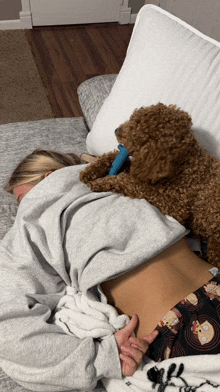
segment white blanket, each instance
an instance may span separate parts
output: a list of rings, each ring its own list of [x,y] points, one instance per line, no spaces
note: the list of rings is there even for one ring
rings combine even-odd
[[[65,295],[61,299],[56,307],[56,311],[53,322],[61,327],[67,334],[72,335],[72,334],[82,339],[89,337],[105,339],[109,337],[117,331],[125,326],[129,321],[129,317],[125,315],[119,315],[114,307],[108,304],[107,303],[99,287],[99,291],[102,298],[103,302],[95,301],[91,297],[89,292],[85,293],[78,291],[73,287],[67,286]]]
[[[126,377],[122,380],[104,379],[102,380],[107,392],[165,392],[213,392],[220,391],[220,354],[216,355],[206,355],[182,357],[173,358],[157,363],[148,359],[148,362],[144,366],[143,363],[132,377]]]

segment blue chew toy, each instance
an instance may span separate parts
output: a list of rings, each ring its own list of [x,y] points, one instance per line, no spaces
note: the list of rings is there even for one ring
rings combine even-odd
[[[118,173],[129,156],[127,149],[122,145],[118,145],[119,153],[113,162],[110,170],[108,174],[109,175],[115,175]]]

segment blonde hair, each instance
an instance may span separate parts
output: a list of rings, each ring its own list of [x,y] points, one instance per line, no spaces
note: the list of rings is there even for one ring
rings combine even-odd
[[[18,186],[26,184],[33,185],[37,184],[44,179],[47,172],[53,172],[64,167],[68,166],[77,165],[82,163],[80,159],[76,154],[72,153],[60,153],[53,150],[39,149],[34,150],[34,151],[21,161],[12,174],[7,184],[5,185],[4,190],[10,193],[13,193],[13,189]]]

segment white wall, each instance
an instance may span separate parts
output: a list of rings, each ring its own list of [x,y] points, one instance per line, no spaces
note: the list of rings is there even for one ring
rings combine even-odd
[[[183,20],[185,21],[205,34],[219,41],[220,41],[220,22],[219,24],[220,16],[220,0],[151,0],[151,3],[157,5]]]
[[[130,0],[129,5],[133,14],[136,14],[145,3],[151,3],[159,6],[177,16],[209,36],[220,41],[220,0],[144,0]],[[22,11],[21,0],[0,0],[0,20],[10,20],[19,19],[19,12]]]
[[[129,3],[129,7],[131,7],[131,13],[133,14],[137,14],[140,9],[145,3],[145,1],[143,0],[130,0]]]
[[[19,19],[19,13],[22,9],[21,2],[21,0],[0,0],[0,20],[14,20]]]
[[[0,0],[0,20],[10,20],[19,19],[19,12],[22,11],[21,0]],[[136,14],[145,3],[145,1],[143,0],[130,0],[129,3],[129,7],[131,7],[131,13]]]

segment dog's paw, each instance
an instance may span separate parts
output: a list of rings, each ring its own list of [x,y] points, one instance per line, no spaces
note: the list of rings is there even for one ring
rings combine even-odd
[[[114,151],[104,155],[96,159],[96,161],[90,164],[81,172],[79,177],[80,181],[88,185],[88,183],[105,177],[108,173],[111,167],[114,160],[118,153],[118,151]]]
[[[96,170],[95,172],[94,169],[92,165],[88,165],[82,172],[81,171],[79,177],[80,181],[86,184],[87,184],[91,181],[92,181],[96,180],[99,176],[99,174]]]
[[[110,182],[109,184],[109,177],[105,177],[103,178],[99,178],[94,181],[90,182],[87,184],[92,191],[95,192],[107,192],[112,190],[112,186]]]

